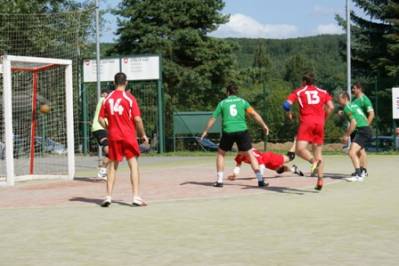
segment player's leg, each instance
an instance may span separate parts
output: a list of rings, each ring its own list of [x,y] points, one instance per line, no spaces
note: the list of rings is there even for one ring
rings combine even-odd
[[[345,179],[348,181],[359,181],[359,178],[361,178],[361,176],[360,159],[358,154],[361,149],[361,147],[358,143],[354,142],[352,142],[348,153],[349,156],[355,169],[355,176],[350,176],[352,177]]]
[[[216,187],[223,187],[224,173],[224,161],[225,153],[226,153],[223,149],[219,148],[218,147],[217,154],[216,162],[217,176],[217,180],[214,185]]]
[[[214,184],[215,187],[223,187],[224,171],[224,160],[225,154],[226,152],[231,150],[234,143],[234,133],[227,133],[223,132],[222,135],[217,152],[216,160],[217,180]]]
[[[368,161],[367,158],[367,154],[365,148],[362,148],[359,152],[360,167],[362,171],[362,175],[363,175],[367,176],[368,172],[367,174]]]
[[[363,181],[365,176],[366,176],[367,170],[362,170],[362,164],[366,161],[362,161],[362,150],[366,156],[365,149],[364,149],[366,144],[371,137],[372,135],[371,129],[368,127],[362,127],[364,128],[359,128],[355,137],[352,143],[349,151],[349,155],[355,168],[355,175],[350,178],[346,179],[349,181]],[[363,158],[363,160],[365,160],[365,158]]]
[[[102,203],[101,206],[103,207],[107,207],[111,204],[112,200],[112,193],[115,182],[116,177],[116,173],[118,166],[119,162],[117,161],[113,161],[111,160],[108,164],[108,179],[107,177],[106,183],[107,195],[105,199]]]
[[[100,165],[99,166],[99,171],[97,175],[97,177],[102,179],[106,179],[107,175],[107,165],[109,161],[107,157],[108,155],[108,144],[107,131],[105,130],[98,130],[93,132],[98,144],[102,150],[104,155]]]
[[[109,154],[108,154],[110,161],[108,164],[108,176],[106,184],[107,191],[107,195],[106,198],[101,205],[103,207],[107,207],[111,204],[112,198],[112,193],[116,177],[116,173],[118,166],[119,162],[123,157],[123,153],[121,143],[118,141],[109,141]]]
[[[237,134],[235,141],[237,144],[238,148],[240,152],[244,152],[247,156],[249,156],[251,164],[251,167],[255,174],[258,182],[258,187],[263,187],[269,185],[264,181],[264,177],[260,170],[258,161],[254,154],[252,152],[252,141],[248,131],[244,131]]]
[[[139,168],[137,160],[135,156],[132,157],[127,160],[130,172],[130,178],[132,187],[133,199],[132,205],[135,206],[147,206],[147,205],[140,196],[139,192],[140,178]]]
[[[316,164],[315,172],[317,172],[317,178],[318,176],[317,183],[315,189],[317,190],[321,190],[323,186],[324,170],[324,163],[322,155],[323,144],[314,144],[313,147],[313,152],[315,161],[317,165]],[[313,167],[315,164],[314,162]]]

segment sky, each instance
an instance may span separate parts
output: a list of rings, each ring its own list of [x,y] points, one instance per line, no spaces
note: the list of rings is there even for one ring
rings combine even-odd
[[[345,10],[346,0],[225,0],[225,6],[221,13],[230,15],[230,21],[220,27],[209,35],[216,37],[235,37],[258,38],[273,38],[281,39],[308,36],[322,34],[332,34],[343,33],[342,29],[338,26],[335,20],[335,14],[345,16]],[[101,42],[113,42],[116,38],[114,33],[117,27],[116,17],[109,13],[105,15],[106,23],[102,33]],[[100,9],[116,8],[120,0],[100,0]]]

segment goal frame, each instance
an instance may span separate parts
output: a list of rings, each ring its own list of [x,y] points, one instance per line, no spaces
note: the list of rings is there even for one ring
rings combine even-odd
[[[12,75],[13,71],[12,64],[13,62],[46,64],[50,66],[60,65],[65,66],[65,92],[66,114],[67,140],[67,156],[68,172],[67,176],[59,175],[56,177],[72,180],[75,174],[74,133],[73,102],[73,83],[72,60],[66,59],[61,59],[37,57],[20,56],[10,55],[2,55],[2,65],[3,85],[3,99],[5,135],[5,149],[6,171],[6,181],[4,185],[11,186],[15,185],[16,178],[14,168],[13,132],[12,109]],[[27,176],[21,176],[20,180],[36,179],[39,177],[32,174]],[[44,178],[54,178],[54,176],[43,175]]]

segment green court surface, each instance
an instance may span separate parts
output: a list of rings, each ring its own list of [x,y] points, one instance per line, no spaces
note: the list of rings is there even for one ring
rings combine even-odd
[[[303,193],[286,193],[281,191],[265,190],[250,194],[224,196],[221,189],[219,197],[171,200],[154,200],[147,208],[134,208],[116,203],[106,210],[92,204],[25,208],[21,207],[0,209],[0,252],[0,265],[399,265],[399,259],[399,156],[369,156],[369,176],[364,183],[351,183],[341,180],[330,183],[319,193],[314,193],[312,187],[302,188]],[[326,172],[337,173],[349,173],[351,169],[348,158],[343,156],[327,156]],[[199,164],[209,164],[210,168],[214,167],[214,157],[198,159]],[[150,171],[152,166],[157,172],[161,168],[144,162],[141,169]],[[161,158],[153,164],[162,164]]]

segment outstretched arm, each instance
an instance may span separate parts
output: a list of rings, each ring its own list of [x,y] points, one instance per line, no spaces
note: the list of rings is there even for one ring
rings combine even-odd
[[[208,134],[208,130],[211,128],[212,128],[216,121],[216,119],[217,118],[211,117],[208,121],[207,125],[203,132],[201,136],[201,140],[203,140],[206,135]]]

